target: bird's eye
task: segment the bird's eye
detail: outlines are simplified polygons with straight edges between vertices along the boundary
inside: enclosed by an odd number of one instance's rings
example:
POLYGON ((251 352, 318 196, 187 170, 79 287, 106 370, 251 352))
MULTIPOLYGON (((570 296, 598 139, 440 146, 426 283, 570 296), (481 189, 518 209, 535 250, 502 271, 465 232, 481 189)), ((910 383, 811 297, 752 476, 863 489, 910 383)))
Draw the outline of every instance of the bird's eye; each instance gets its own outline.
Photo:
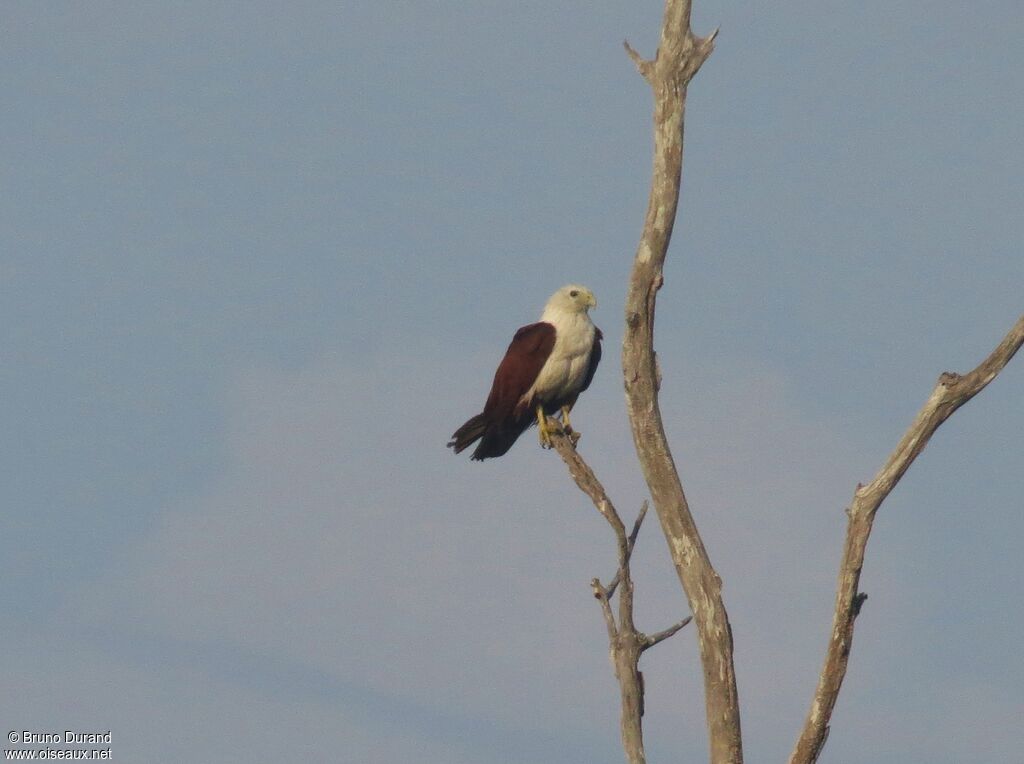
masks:
POLYGON ((577 290, 571 290, 569 294, 571 295, 569 296, 574 298, 579 295, 579 291, 577 290))

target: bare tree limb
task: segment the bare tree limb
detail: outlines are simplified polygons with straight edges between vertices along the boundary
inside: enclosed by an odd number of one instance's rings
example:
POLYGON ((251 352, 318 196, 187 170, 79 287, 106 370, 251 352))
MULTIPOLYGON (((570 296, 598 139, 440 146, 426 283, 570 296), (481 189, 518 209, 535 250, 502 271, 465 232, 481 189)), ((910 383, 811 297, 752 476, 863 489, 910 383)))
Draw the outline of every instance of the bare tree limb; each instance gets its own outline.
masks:
POLYGON ((644 641, 642 650, 645 650, 658 644, 668 638, 672 636, 691 622, 693 616, 689 616, 670 627, 653 635, 649 635, 644 641))
POLYGON ((610 602, 610 596, 607 591, 601 584, 599 579, 595 578, 591 580, 591 585, 595 598, 599 601, 606 624, 610 643, 613 644, 618 635, 618 630, 610 602))
POLYGON ((592 589, 601 606, 609 636, 610 656, 620 688, 621 713, 620 730, 624 750, 629 764, 642 764, 646 762, 642 734, 643 696, 644 688, 638 666, 640 654, 640 640, 632 621, 632 583, 629 573, 630 544, 622 521, 597 477, 576 450, 572 437, 555 420, 549 420, 552 444, 559 454, 579 488, 585 493, 612 528, 617 542, 619 570, 615 577, 621 582, 620 601, 620 616, 618 624, 611 607, 609 591, 596 578, 591 581, 592 589))
MULTIPOLYGON (((627 540, 627 550, 626 561, 628 562, 631 556, 641 526, 649 507, 648 502, 645 500, 642 505, 634 524, 633 528, 627 540)), ((610 598, 614 593, 621 579, 621 562, 620 568, 616 573, 611 582, 606 589, 610 598)))
POLYGON ((644 60, 640 55, 630 44, 628 40, 624 40, 623 44, 626 51, 629 56, 634 63, 639 73, 650 82, 653 69, 653 62, 644 60))
POLYGON ((710 561, 691 514, 665 434, 658 402, 659 377, 653 343, 656 296, 663 283, 663 268, 677 212, 683 157, 683 131, 687 85, 713 50, 716 32, 705 38, 695 37, 690 28, 691 0, 666 0, 660 42, 655 59, 646 62, 626 43, 627 52, 654 92, 654 153, 651 188, 644 227, 635 258, 627 294, 622 359, 627 405, 635 447, 678 575, 696 622, 704 681, 711 764, 740 764, 743 759, 739 705, 734 666, 731 628, 721 594, 721 582, 710 561))
POLYGON ((1024 343, 1024 316, 1023 314, 998 346, 977 368, 963 376, 947 372, 941 375, 934 389, 893 452, 871 482, 867 486, 858 485, 848 512, 848 524, 839 574, 832 630, 824 664, 808 716, 790 759, 790 764, 811 764, 817 761, 828 735, 831 716, 846 672, 853 636, 855 620, 867 595, 858 591, 866 547, 877 510, 943 422, 991 382, 1024 343))
POLYGON ((608 646, 622 705, 620 724, 626 758, 632 764, 647 764, 643 748, 643 679, 640 673, 640 640, 633 623, 633 585, 629 570, 631 548, 624 523, 594 472, 577 451, 570 435, 552 420, 552 444, 567 467, 570 474, 611 527, 618 552, 618 571, 615 577, 622 586, 622 591, 617 595, 620 602, 620 619, 616 626, 608 592, 596 578, 590 584, 600 605, 608 635, 608 646))
POLYGON ((579 487, 591 500, 600 513, 611 526, 621 546, 629 546, 624 524, 595 474, 578 453, 569 434, 562 428, 561 423, 553 419, 548 419, 552 444, 568 468, 571 476, 579 487))
POLYGON ((630 571, 630 560, 640 528, 647 511, 647 502, 643 504, 631 532, 627 536, 624 524, 597 477, 575 449, 578 434, 567 432, 554 420, 548 421, 552 444, 568 467, 570 474, 579 487, 589 498, 611 527, 616 538, 618 567, 612 583, 606 589, 597 578, 592 579, 591 588, 601 607, 608 634, 611 660, 620 688, 621 711, 620 730, 626 758, 632 764, 646 763, 642 734, 642 718, 644 711, 644 690, 643 677, 638 666, 640 657, 644 651, 676 633, 689 622, 688 618, 657 634, 649 637, 636 630, 633 613, 634 589, 630 571), (619 597, 617 619, 611 605, 611 599, 617 588, 619 597))

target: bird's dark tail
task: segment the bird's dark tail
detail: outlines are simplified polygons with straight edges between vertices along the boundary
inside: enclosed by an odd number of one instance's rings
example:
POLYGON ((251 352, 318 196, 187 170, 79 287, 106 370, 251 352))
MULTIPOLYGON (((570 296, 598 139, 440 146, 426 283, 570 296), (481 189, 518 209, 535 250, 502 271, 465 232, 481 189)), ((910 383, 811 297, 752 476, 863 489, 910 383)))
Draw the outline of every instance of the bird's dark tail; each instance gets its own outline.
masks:
POLYGON ((454 452, 458 454, 483 436, 488 426, 482 413, 471 418, 453 433, 452 440, 447 443, 447 447, 453 448, 454 452))
POLYGON ((483 413, 471 418, 456 431, 447 445, 457 454, 478 440, 481 440, 471 457, 472 460, 481 460, 502 456, 508 451, 518 438, 534 421, 528 414, 497 425, 488 423, 483 413))

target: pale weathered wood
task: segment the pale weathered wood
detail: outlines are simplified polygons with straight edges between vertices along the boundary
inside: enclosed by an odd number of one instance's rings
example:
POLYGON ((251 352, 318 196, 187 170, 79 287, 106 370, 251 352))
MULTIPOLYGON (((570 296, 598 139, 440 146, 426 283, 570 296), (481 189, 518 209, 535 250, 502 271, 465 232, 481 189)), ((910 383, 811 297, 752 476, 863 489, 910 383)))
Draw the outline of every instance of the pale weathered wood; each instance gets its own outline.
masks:
POLYGON ((615 508, 597 477, 576 450, 575 445, 578 435, 564 430, 555 420, 550 420, 551 442, 567 466, 571 475, 581 490, 588 495, 595 506, 612 528, 616 538, 618 567, 611 584, 605 588, 597 577, 591 580, 592 592, 600 604, 608 635, 611 661, 620 689, 621 714, 620 730, 623 747, 629 764, 646 764, 642 728, 642 718, 644 711, 644 691, 643 678, 638 665, 643 652, 675 634, 689 622, 688 618, 650 637, 636 629, 633 613, 634 587, 630 570, 630 558, 648 506, 645 501, 629 535, 615 508), (611 599, 618 589, 618 618, 612 610, 611 599))
MULTIPOLYGON (((697 530, 666 437, 659 408, 660 370, 653 346, 656 298, 664 282, 663 270, 678 208, 683 156, 683 133, 687 85, 713 50, 716 32, 705 38, 694 37, 690 28, 690 0, 666 0, 659 47, 654 60, 645 60, 626 42, 626 51, 652 89, 654 98, 654 151, 651 187, 643 231, 636 253, 627 292, 622 362, 627 406, 635 448, 677 572, 695 620, 703 672, 705 705, 711 764, 743 764, 742 738, 731 629, 721 593, 721 583, 697 530)), ((942 422, 984 387, 1000 372, 1024 341, 1024 315, 987 360, 966 376, 944 373, 929 400, 871 484, 858 487, 848 512, 849 521, 840 572, 832 631, 825 662, 805 725, 790 760, 790 764, 816 763, 828 734, 829 722, 846 671, 855 620, 867 596, 858 590, 865 549, 876 511, 942 422)), ((644 511, 629 535, 597 478, 575 450, 576 437, 552 423, 552 441, 579 487, 588 495, 616 533, 620 569, 608 588, 595 579, 590 583, 604 615, 622 705, 621 728, 623 743, 629 764, 644 764, 642 724, 644 688, 638 662, 643 651, 672 635, 688 623, 690 618, 649 637, 637 631, 633 622, 633 586, 628 565, 644 511), (617 618, 609 601, 619 587, 619 612, 617 618)))
POLYGON ((807 718, 790 759, 790 764, 811 764, 817 761, 828 736, 830 719, 846 673, 856 619, 867 596, 858 590, 866 547, 877 510, 916 458, 923 450, 938 427, 958 409, 988 385, 1005 366, 1024 342, 1024 314, 991 354, 973 371, 963 376, 948 372, 941 375, 934 389, 891 455, 870 483, 858 486, 847 512, 848 522, 839 574, 832 629, 825 660, 807 718))
POLYGON ((676 217, 682 168, 685 104, 688 83, 713 50, 715 34, 699 39, 690 31, 690 0, 667 0, 657 55, 652 61, 645 61, 626 43, 627 52, 652 88, 654 97, 654 155, 651 187, 644 228, 635 257, 627 294, 622 360, 627 406, 635 447, 681 584, 694 616, 702 664, 711 764, 739 764, 743 760, 739 703, 735 675, 731 629, 721 593, 721 583, 698 533, 666 438, 658 402, 659 374, 653 343, 656 296, 663 283, 662 271, 676 217))

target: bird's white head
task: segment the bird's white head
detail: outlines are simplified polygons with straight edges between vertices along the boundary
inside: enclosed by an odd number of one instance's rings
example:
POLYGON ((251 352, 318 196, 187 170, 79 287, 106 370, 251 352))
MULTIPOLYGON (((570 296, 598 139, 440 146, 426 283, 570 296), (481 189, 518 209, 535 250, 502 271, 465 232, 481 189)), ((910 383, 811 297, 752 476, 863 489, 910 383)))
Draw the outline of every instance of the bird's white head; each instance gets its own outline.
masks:
POLYGON ((568 313, 586 313, 591 308, 596 307, 597 302, 591 290, 578 284, 570 284, 558 289, 549 299, 544 309, 545 316, 551 312, 568 313))

